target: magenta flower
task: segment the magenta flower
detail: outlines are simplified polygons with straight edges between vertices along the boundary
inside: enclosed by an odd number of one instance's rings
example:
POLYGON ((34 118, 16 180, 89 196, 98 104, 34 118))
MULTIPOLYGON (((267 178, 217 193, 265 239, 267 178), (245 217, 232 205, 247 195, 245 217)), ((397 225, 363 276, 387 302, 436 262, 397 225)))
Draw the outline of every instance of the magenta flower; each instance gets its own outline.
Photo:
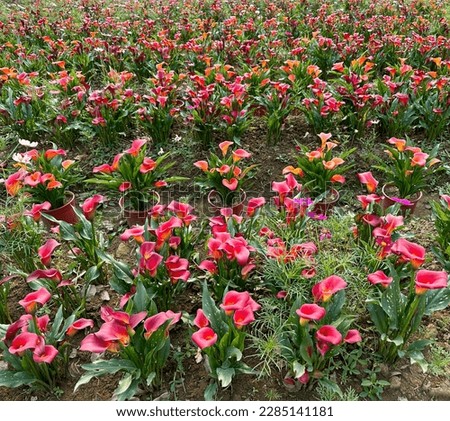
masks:
POLYGON ((415 284, 415 290, 418 295, 424 294, 428 290, 447 288, 448 276, 447 272, 443 271, 420 270, 416 273, 415 284))
POLYGON ((101 195, 97 194, 96 194, 90 198, 86 199, 82 204, 81 207, 85 217, 90 221, 94 219, 95 212, 98 206, 105 201, 105 197, 101 195))
POLYGON ((40 258, 43 265, 47 267, 49 267, 51 262, 52 255, 56 247, 57 248, 60 244, 60 243, 53 239, 49 239, 45 244, 38 249, 38 254, 40 258))
POLYGON ((147 141, 144 139, 137 139, 132 142, 132 146, 128 149, 124 151, 124 152, 129 154, 135 157, 139 154, 139 152, 142 147, 147 141))
POLYGON ((27 282, 31 282, 36 280, 39 279, 47 279, 55 281, 62 281, 62 276, 60 272, 56 269, 48 269, 44 270, 37 270, 31 273, 27 278, 27 282))
POLYGON ((93 328, 94 324, 93 320, 89 319, 81 318, 76 321, 67 329, 66 334, 69 336, 73 336, 80 330, 90 327, 93 328))
POLYGON ((198 309, 196 315, 196 316, 193 322, 196 327, 201 328, 209 326, 209 321, 202 309, 198 309))
POLYGON ((405 262, 409 262, 414 269, 418 269, 425 261, 425 248, 415 243, 409 241, 403 238, 400 238, 392 245, 391 252, 396 254, 400 256, 399 261, 400 263, 405 262))
POLYGON ((155 332, 165 323, 170 320, 170 322, 167 328, 166 334, 168 334, 168 329, 173 325, 177 323, 181 318, 181 313, 175 313, 170 310, 165 312, 161 312, 154 315, 145 320, 144 324, 144 328, 146 332, 143 336, 147 339, 155 332))
POLYGON ((327 302, 331 298, 333 294, 347 287, 347 283, 343 279, 335 275, 331 275, 333 276, 328 277, 314 286, 312 289, 312 293, 314 297, 315 301, 320 301, 327 302))
POLYGON ((248 306, 241 309, 236 310, 233 315, 233 321, 236 327, 239 329, 251 323, 255 320, 254 314, 250 306, 248 306))
POLYGON ((124 231, 120 236, 120 240, 124 241, 128 241, 130 237, 134 238, 136 242, 141 243, 145 242, 144 241, 144 236, 143 238, 144 231, 144 227, 139 225, 136 225, 124 231))
POLYGON ((192 338, 193 342, 202 350, 209 347, 213 346, 217 341, 218 337, 216 333, 209 327, 204 327, 193 333, 192 338))
POLYGON ((388 277, 383 271, 379 270, 367 276, 370 283, 374 285, 379 284, 383 286, 385 288, 387 288, 393 280, 393 278, 392 277, 388 277))
POLYGON ((351 344, 359 342, 362 340, 360 333, 355 329, 352 329, 348 331, 346 336, 344 339, 345 342, 351 344))
POLYGON ((42 344, 42 346, 40 346, 36 347, 33 353, 33 360, 37 363, 44 363, 51 364, 54 359, 57 355, 58 351, 54 346, 50 345, 46 345, 42 344))
POLYGON ((43 305, 49 301, 51 297, 51 295, 46 288, 40 288, 39 290, 31 293, 26 296, 23 300, 19 301, 19 304, 24 308, 27 313, 32 314, 36 312, 38 304, 43 305))
POLYGON ((379 183, 373 176, 371 172, 363 172, 365 173, 361 173, 357 174, 359 179, 362 184, 366 185, 367 189, 369 193, 373 193, 376 189, 379 183))
POLYGON ((326 312, 325 308, 321 307, 316 304, 303 304, 296 312, 300 319, 300 324, 303 326, 307 325, 309 321, 319 321, 325 316, 326 312))
POLYGON ((28 349, 34 349, 38 342, 40 337, 37 334, 29 332, 23 332, 14 338, 11 345, 8 350, 12 354, 16 354, 20 356, 28 349))
POLYGON ((31 209, 30 211, 25 211, 23 215, 32 217, 35 222, 37 222, 40 220, 42 211, 50 210, 51 206, 50 202, 47 201, 40 204, 34 204, 31 209))
POLYGON ((338 345, 342 340, 342 336, 341 334, 334 326, 330 325, 323 325, 316 333, 316 337, 319 341, 334 345, 338 345))

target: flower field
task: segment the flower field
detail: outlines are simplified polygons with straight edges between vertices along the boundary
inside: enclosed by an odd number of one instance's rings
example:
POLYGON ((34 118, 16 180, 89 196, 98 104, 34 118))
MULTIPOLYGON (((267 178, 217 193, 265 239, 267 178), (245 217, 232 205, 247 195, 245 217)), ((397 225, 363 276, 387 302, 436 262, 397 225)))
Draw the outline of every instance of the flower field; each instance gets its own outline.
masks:
POLYGON ((443 0, 296 0, 117 0, 24 0, 0 4, 0 399, 6 400, 450 400, 450 9, 443 0))

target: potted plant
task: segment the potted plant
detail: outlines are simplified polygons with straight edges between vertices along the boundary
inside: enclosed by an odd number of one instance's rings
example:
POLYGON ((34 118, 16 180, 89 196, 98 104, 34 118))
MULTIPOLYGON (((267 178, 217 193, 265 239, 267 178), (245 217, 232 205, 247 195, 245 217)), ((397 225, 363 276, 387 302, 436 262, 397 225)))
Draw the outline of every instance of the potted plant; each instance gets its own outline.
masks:
POLYGON ((144 223, 147 217, 148 211, 152 206, 158 204, 160 199, 159 194, 154 190, 166 186, 171 182, 185 180, 185 177, 175 177, 165 178, 167 171, 175 164, 172 162, 167 164, 163 162, 169 157, 170 153, 166 153, 160 156, 155 160, 147 156, 146 139, 137 139, 132 142, 131 147, 123 152, 116 155, 111 165, 107 164, 103 164, 94 168, 93 171, 96 177, 85 181, 88 183, 93 183, 102 185, 109 189, 122 193, 119 203, 121 207, 129 225, 144 223))
POLYGON ((324 214, 337 202, 340 196, 336 186, 345 182, 344 175, 353 165, 345 165, 345 159, 354 152, 356 148, 353 148, 344 152, 339 156, 333 157, 333 152, 338 145, 334 142, 329 141, 332 135, 329 133, 320 133, 321 145, 319 148, 312 151, 304 145, 300 146, 301 154, 297 156, 297 169, 290 165, 283 170, 284 174, 291 173, 298 177, 302 184, 303 190, 307 192, 307 196, 315 201, 315 211, 319 211, 324 214))
MULTIPOLYGON (((58 220, 62 220, 69 223, 74 223, 78 220, 73 209, 76 204, 74 195, 69 189, 70 186, 81 180, 81 176, 75 171, 76 165, 75 161, 69 159, 65 159, 66 151, 62 149, 50 149, 39 152, 34 149, 21 154, 17 154, 13 157, 18 162, 14 165, 19 167, 19 170, 9 176, 5 182, 5 186, 9 195, 16 196, 21 190, 27 194, 27 201, 36 204, 42 204, 46 214, 48 214, 58 220)), ((49 226, 54 225, 44 215, 43 219, 44 223, 49 226)))
POLYGON ((216 215, 220 213, 220 208, 225 207, 232 208, 234 214, 241 214, 247 196, 245 190, 256 166, 257 165, 251 165, 244 168, 242 165, 243 160, 250 158, 251 154, 243 149, 239 148, 234 150, 229 148, 235 143, 229 141, 224 141, 218 145, 222 153, 221 157, 211 152, 208 161, 201 160, 194 163, 196 167, 202 170, 203 174, 196 179, 197 184, 208 191, 208 202, 215 211, 216 215))
POLYGON ((434 166, 441 161, 436 158, 439 147, 437 144, 429 154, 425 153, 418 147, 413 146, 406 140, 393 137, 387 141, 391 146, 387 146, 385 152, 388 154, 389 160, 380 160, 380 165, 374 166, 386 175, 386 182, 382 189, 383 197, 383 204, 386 208, 396 203, 400 203, 403 214, 408 210, 412 213, 421 197, 423 188, 426 186, 428 177, 439 168, 434 166))

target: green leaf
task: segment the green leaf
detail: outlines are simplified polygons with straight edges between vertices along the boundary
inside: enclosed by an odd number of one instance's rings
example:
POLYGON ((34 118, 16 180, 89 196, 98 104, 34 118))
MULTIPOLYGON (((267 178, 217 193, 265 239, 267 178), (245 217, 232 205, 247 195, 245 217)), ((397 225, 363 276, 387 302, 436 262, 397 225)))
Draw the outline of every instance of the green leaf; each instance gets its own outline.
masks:
POLYGON ((236 361, 240 361, 242 357, 242 353, 238 348, 231 346, 227 348, 226 353, 226 358, 228 359, 235 358, 236 361))
POLYGON ((151 386, 151 385, 156 377, 156 372, 153 372, 149 374, 146 380, 146 382, 147 386, 151 386))
POLYGON ((149 298, 146 290, 142 282, 138 280, 136 288, 136 293, 133 298, 133 302, 135 306, 135 307, 134 311, 139 312, 147 310, 147 309, 149 302, 149 298))
POLYGON ((422 352, 420 351, 414 351, 412 352, 408 352, 407 355, 409 356, 411 364, 416 363, 421 367, 423 372, 426 373, 428 369, 428 364, 422 352))
POLYGON ((388 321, 385 313, 379 304, 374 302, 367 301, 367 308, 370 315, 371 319, 379 333, 386 333, 388 330, 388 321))
POLYGON ((443 310, 449 305, 450 301, 450 288, 447 288, 442 289, 433 291, 431 290, 426 292, 425 298, 426 302, 425 307, 425 314, 430 316, 433 312, 443 310))
MULTIPOLYGON (((319 378, 319 384, 323 385, 326 388, 335 393, 341 398, 343 398, 343 394, 342 391, 338 385, 330 380, 325 378, 321 378, 320 380, 319 378)), ((363 384, 368 381, 364 379, 361 383, 362 386, 370 386, 371 382, 368 383, 370 384, 363 384)))
POLYGON ((223 337, 228 331, 228 326, 223 319, 224 315, 216 306, 209 292, 206 282, 205 281, 203 285, 202 302, 202 307, 205 314, 211 324, 211 328, 217 333, 219 337, 223 337))
MULTIPOLYGON (((73 226, 63 221, 58 221, 54 220, 59 223, 60 229, 59 227, 59 232, 61 236, 61 238, 67 241, 76 241, 77 239, 73 226)), ((50 219, 50 217, 46 215, 46 219, 50 219)))
POLYGON ((294 377, 297 378, 301 377, 304 373, 305 373, 306 369, 305 365, 301 364, 297 361, 294 361, 293 365, 293 369, 294 377))
POLYGON ((204 394, 204 397, 205 401, 214 401, 217 393, 218 387, 217 383, 215 382, 211 383, 205 388, 204 394))
POLYGON ((86 272, 84 278, 87 283, 90 283, 96 279, 99 278, 100 274, 100 271, 97 266, 91 266, 86 272))
POLYGON ((233 378, 235 374, 235 369, 230 367, 229 368, 225 368, 219 367, 216 371, 218 379, 220 382, 222 387, 224 388, 231 384, 233 378))
POLYGON ((0 370, 0 386, 6 386, 4 387, 14 388, 19 387, 23 385, 28 385, 34 383, 37 379, 25 372, 14 372, 6 370, 0 370))

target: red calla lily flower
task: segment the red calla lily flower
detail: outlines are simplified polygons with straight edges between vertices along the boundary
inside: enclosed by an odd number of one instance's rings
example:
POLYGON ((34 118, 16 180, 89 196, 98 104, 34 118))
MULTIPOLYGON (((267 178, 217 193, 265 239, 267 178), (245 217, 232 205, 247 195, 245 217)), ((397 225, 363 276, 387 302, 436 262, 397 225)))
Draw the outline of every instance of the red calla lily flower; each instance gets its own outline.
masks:
POLYGON ((33 314, 36 312, 38 304, 43 305, 49 301, 51 297, 51 295, 46 288, 40 288, 39 290, 31 293, 26 296, 23 300, 19 301, 19 304, 24 308, 27 313, 33 314))
POLYGON ((400 238, 392 245, 391 252, 396 254, 400 256, 399 259, 400 262, 409 262, 414 269, 418 269, 425 261, 425 248, 415 243, 409 241, 403 238, 400 238))
POLYGON ((38 254, 40 258, 43 265, 47 267, 49 267, 51 262, 52 255, 56 247, 57 248, 60 244, 60 243, 53 239, 49 239, 45 244, 38 249, 38 254))
POLYGON ((203 327, 193 334, 192 337, 193 342, 202 350, 209 347, 213 346, 217 341, 218 337, 216 333, 209 327, 203 327))
POLYGON ((359 342, 362 340, 360 333, 355 329, 352 329, 348 331, 346 336, 344 339, 345 342, 351 344, 359 342))
POLYGON ((30 211, 25 211, 23 215, 28 216, 32 217, 35 222, 37 222, 40 220, 42 211, 48 210, 52 207, 51 206, 50 202, 47 201, 40 204, 34 204, 32 207, 30 211))
POLYGON ((58 354, 59 353, 57 349, 53 346, 51 345, 44 345, 46 346, 42 346, 36 347, 36 348, 33 353, 33 360, 37 363, 44 363, 51 364, 54 359, 58 354))
POLYGON ((198 309, 196 313, 196 316, 193 322, 196 327, 201 328, 209 326, 209 321, 202 309, 198 309))
POLYGON ((35 348, 40 338, 37 334, 29 332, 23 332, 14 338, 11 345, 8 350, 12 354, 16 354, 20 356, 27 350, 35 348))
POLYGON ((447 272, 443 271, 420 270, 416 273, 415 284, 415 290, 418 295, 424 294, 428 290, 430 290, 446 288, 448 283, 448 276, 447 272))
POLYGON ((251 323, 255 320, 254 314, 250 306, 249 306, 244 307, 244 308, 236 310, 233 315, 233 321, 236 327, 239 329, 251 323))
POLYGON ((341 290, 347 287, 347 283, 343 279, 336 275, 332 275, 315 285, 312 289, 312 293, 316 301, 321 301, 326 302, 330 299, 332 295, 341 290))
POLYGON ((96 210, 99 205, 105 201, 105 197, 101 195, 97 194, 96 194, 90 198, 86 199, 82 204, 81 207, 85 217, 90 221, 94 219, 95 213, 96 210))
POLYGON ((325 316, 326 312, 325 308, 321 307, 316 304, 303 304, 296 312, 300 319, 300 324, 303 326, 307 325, 309 321, 319 321, 325 316))
POLYGON ((93 320, 89 319, 81 318, 76 321, 67 329, 66 333, 69 337, 73 336, 80 330, 90 327, 93 328, 94 324, 93 320))
POLYGON ((323 325, 316 333, 316 337, 319 341, 327 343, 334 345, 338 345, 342 340, 342 335, 334 326, 330 325, 323 325))
POLYGON ((379 284, 386 288, 390 285, 393 280, 393 278, 392 277, 388 277, 382 270, 379 270, 367 276, 370 283, 374 285, 379 284))
POLYGON ((358 176, 359 179, 362 184, 365 184, 369 193, 373 193, 376 189, 379 183, 373 176, 371 172, 369 171, 370 172, 359 173, 358 176))

